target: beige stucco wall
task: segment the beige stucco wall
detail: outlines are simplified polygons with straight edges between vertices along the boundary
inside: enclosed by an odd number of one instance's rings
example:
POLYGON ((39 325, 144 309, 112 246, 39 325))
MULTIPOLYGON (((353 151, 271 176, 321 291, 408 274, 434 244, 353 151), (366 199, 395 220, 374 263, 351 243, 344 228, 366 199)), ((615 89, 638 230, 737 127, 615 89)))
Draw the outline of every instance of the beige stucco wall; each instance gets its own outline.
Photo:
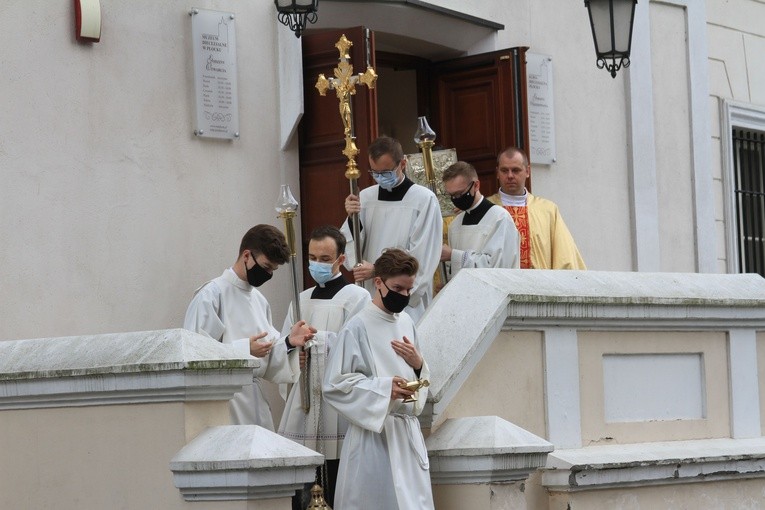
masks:
POLYGON ((434 485, 433 490, 435 507, 439 510, 461 510, 468 509, 497 510, 525 508, 526 500, 524 492, 525 486, 523 482, 502 484, 486 484, 434 485))
POLYGON ((519 426, 541 437, 545 437, 546 433, 544 402, 544 382, 541 332, 502 331, 495 340, 453 399, 438 421, 453 418, 476 416, 498 416, 519 426))
POLYGON ((673 332, 581 331, 578 334, 579 346, 582 444, 636 443, 641 442, 730 437, 728 385, 720 382, 728 380, 727 339, 725 332, 673 332), (613 354, 692 353, 701 353, 703 361, 703 382, 706 399, 706 418, 700 419, 638 421, 632 422, 608 423, 604 417, 603 357, 605 353, 613 354))
MULTIPOLYGON (((8 411, 0 411, 0 452, 0 508, 92 508, 235 509, 255 508, 246 502, 206 503, 190 503, 185 501, 175 487, 169 465, 171 459, 188 441, 208 426, 230 424, 226 402, 202 402, 198 403, 171 403, 8 411)), ((270 508, 288 508, 288 504, 280 507, 269 501, 270 508)))

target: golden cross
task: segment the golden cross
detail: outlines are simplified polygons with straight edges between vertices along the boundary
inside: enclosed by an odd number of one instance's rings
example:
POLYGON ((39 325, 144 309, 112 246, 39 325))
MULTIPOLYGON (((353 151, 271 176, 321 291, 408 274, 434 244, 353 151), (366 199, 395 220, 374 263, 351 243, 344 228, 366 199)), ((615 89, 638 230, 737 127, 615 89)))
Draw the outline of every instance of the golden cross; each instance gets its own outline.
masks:
POLYGON ((327 79, 324 74, 320 74, 315 86, 323 97, 328 90, 335 90, 339 103, 339 111, 344 127, 345 147, 342 153, 348 158, 347 169, 345 175, 351 181, 358 179, 359 173, 355 159, 359 151, 356 147, 352 131, 351 108, 350 97, 356 93, 356 86, 359 82, 373 89, 378 75, 372 67, 367 67, 366 72, 355 75, 350 61, 349 51, 353 43, 343 34, 335 45, 339 52, 339 64, 334 70, 334 78, 327 79))

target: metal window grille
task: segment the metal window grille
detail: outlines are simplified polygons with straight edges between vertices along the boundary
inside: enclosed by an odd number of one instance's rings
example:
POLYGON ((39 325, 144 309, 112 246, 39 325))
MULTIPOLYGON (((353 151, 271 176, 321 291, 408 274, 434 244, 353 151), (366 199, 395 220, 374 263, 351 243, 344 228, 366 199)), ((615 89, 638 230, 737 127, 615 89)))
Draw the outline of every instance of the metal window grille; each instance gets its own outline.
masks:
POLYGON ((733 132, 733 146, 735 187, 734 191, 737 225, 738 261, 741 272, 750 273, 758 273, 765 277, 765 133, 756 131, 735 128, 733 132))

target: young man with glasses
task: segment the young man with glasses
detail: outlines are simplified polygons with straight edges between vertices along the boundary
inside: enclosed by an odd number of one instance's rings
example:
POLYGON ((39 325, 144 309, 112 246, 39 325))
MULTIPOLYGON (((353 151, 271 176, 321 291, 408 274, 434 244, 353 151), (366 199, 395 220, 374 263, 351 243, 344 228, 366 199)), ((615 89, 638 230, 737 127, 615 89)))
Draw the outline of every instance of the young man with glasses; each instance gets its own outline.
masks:
POLYGON ((439 204, 434 194, 426 187, 413 183, 405 174, 406 162, 400 142, 383 135, 370 144, 368 152, 369 170, 377 184, 362 190, 359 196, 349 195, 345 200, 345 208, 348 215, 359 213, 361 240, 353 239, 350 218, 343 225, 341 230, 348 240, 348 258, 345 267, 352 269, 355 281, 362 282, 370 293, 374 292, 372 281, 374 270, 370 260, 376 260, 386 248, 399 248, 405 250, 419 261, 419 268, 409 304, 405 310, 417 323, 432 299, 433 276, 438 266, 442 242, 443 224, 439 204), (362 261, 355 260, 355 242, 362 243, 362 261))
POLYGON ((459 161, 445 170, 442 177, 445 189, 455 207, 461 211, 450 224, 448 230, 448 244, 442 245, 441 260, 450 262, 450 272, 453 277, 461 268, 519 268, 520 237, 511 216, 504 208, 496 206, 483 197, 480 191, 480 183, 476 170, 468 163, 459 161))
POLYGON ((260 366, 253 371, 253 384, 246 386, 228 403, 233 424, 252 424, 275 430, 269 405, 260 387, 260 377, 276 383, 295 383, 299 376, 298 348, 314 337, 316 331, 301 320, 293 326, 284 337, 273 327, 270 307, 266 299, 256 288, 270 279, 277 268, 288 261, 289 251, 283 234, 276 227, 260 224, 250 229, 244 236, 240 244, 239 255, 233 266, 225 270, 221 276, 208 282, 197 290, 187 310, 184 322, 185 329, 205 335, 226 344, 231 344, 244 355, 250 355, 260 358, 260 366))

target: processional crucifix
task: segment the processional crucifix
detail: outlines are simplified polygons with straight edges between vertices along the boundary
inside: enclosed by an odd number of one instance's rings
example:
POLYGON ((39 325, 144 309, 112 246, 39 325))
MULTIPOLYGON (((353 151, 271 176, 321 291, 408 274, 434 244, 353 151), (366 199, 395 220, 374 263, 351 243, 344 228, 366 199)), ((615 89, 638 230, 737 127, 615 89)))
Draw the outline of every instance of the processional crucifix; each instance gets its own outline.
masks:
MULTIPOLYGON (((335 90, 339 103, 339 110, 344 129, 345 147, 342 152, 347 158, 345 177, 349 180, 351 194, 359 196, 358 184, 359 172, 355 159, 359 152, 356 146, 352 123, 352 117, 351 96, 356 94, 356 86, 359 82, 373 90, 378 75, 373 68, 368 66, 365 72, 354 75, 349 53, 353 43, 343 34, 335 45, 339 52, 339 64, 334 70, 334 78, 327 79, 324 74, 320 74, 315 86, 321 95, 325 96, 328 90, 335 90)), ((356 262, 360 263, 362 259, 362 248, 360 240, 360 229, 358 213, 354 213, 350 217, 355 250, 356 262)))

